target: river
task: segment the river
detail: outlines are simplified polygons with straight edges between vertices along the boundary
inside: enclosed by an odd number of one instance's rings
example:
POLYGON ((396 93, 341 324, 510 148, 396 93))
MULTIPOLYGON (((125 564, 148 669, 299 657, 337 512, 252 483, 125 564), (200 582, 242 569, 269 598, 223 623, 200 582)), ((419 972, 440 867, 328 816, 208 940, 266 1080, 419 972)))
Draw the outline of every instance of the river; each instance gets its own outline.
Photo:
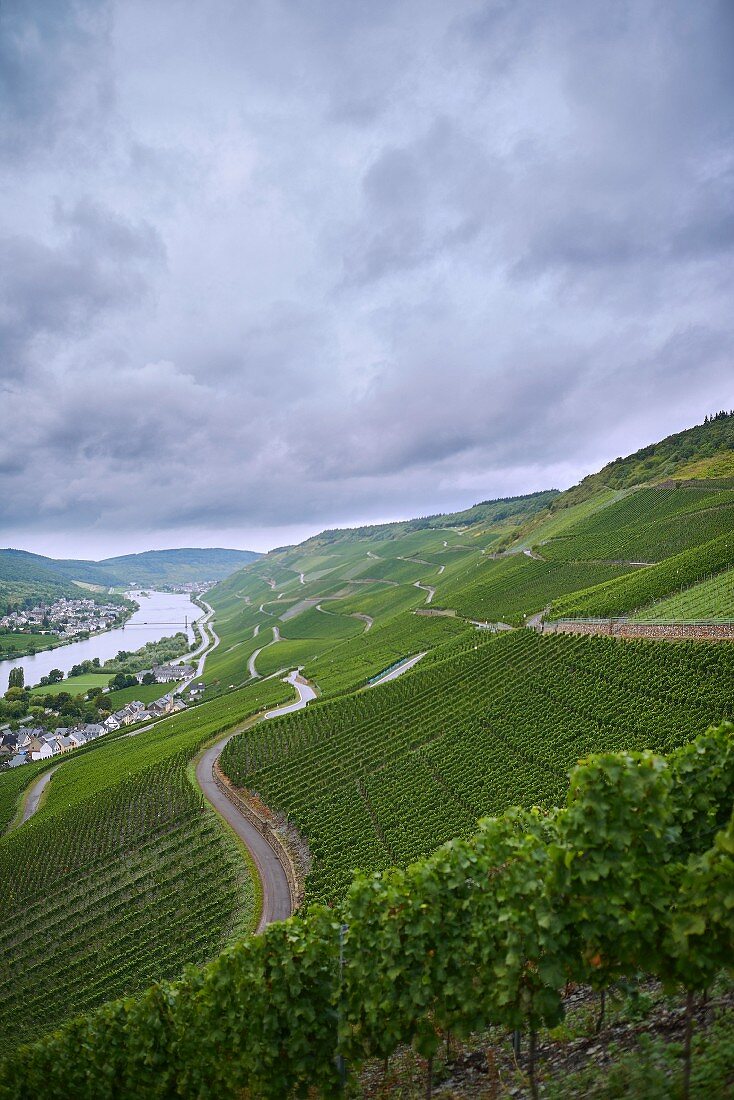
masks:
POLYGON ((206 613, 193 602, 188 594, 159 592, 145 589, 148 595, 142 595, 138 590, 128 593, 140 606, 123 626, 31 656, 0 661, 0 695, 7 691, 10 669, 21 666, 24 670, 26 686, 34 686, 53 669, 57 668, 67 674, 73 665, 98 657, 101 663, 116 656, 120 650, 134 651, 151 641, 156 641, 184 630, 187 619, 186 631, 190 641, 194 639, 193 621, 206 613))

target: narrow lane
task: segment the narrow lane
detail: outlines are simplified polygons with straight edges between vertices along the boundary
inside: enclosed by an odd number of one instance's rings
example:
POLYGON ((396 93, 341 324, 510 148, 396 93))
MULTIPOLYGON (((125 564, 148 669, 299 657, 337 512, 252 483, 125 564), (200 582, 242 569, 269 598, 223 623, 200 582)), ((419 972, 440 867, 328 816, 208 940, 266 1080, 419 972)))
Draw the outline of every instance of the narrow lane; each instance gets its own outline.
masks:
MULTIPOLYGON (((205 797, 246 845, 252 857, 262 884, 263 905, 257 931, 261 931, 267 924, 285 919, 292 914, 291 896, 285 871, 269 842, 257 829, 226 797, 217 785, 213 776, 213 768, 226 744, 240 730, 234 729, 207 749, 201 757, 196 767, 196 780, 205 797)), ((316 694, 314 688, 295 670, 287 678, 298 694, 298 701, 274 709, 265 714, 264 719, 270 719, 302 709, 316 694)))
POLYGON ((45 772, 29 787, 25 797, 23 813, 21 819, 20 824, 25 823, 38 809, 42 795, 51 779, 60 764, 57 764, 45 772))

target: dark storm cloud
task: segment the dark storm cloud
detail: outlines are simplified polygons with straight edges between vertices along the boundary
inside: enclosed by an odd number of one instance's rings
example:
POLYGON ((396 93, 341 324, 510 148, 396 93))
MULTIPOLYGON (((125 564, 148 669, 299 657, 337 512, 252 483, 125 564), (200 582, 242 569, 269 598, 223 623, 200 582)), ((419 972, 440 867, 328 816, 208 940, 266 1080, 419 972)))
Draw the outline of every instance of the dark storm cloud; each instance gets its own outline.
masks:
POLYGON ((33 529, 169 541, 164 532, 213 533, 277 529, 448 509, 490 496, 569 483, 606 460, 732 404, 731 308, 734 237, 734 11, 728 2, 669 0, 545 4, 541 0, 374 3, 209 0, 204 5, 13 1, 0 10, 0 124, 3 272, 0 307, 2 394, 0 449, 4 535, 33 529))

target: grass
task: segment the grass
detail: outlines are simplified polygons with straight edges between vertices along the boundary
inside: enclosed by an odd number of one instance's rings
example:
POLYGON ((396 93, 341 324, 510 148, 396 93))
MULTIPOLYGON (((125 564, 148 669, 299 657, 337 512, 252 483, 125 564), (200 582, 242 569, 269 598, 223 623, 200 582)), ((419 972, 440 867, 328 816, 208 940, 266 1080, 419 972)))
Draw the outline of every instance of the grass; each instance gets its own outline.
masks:
POLYGON ((56 647, 60 644, 60 639, 56 635, 20 633, 5 631, 0 631, 0 659, 12 658, 14 656, 22 656, 50 649, 56 647))
POLYGON ((107 687, 113 674, 109 673, 86 673, 81 675, 67 678, 58 683, 33 687, 31 691, 31 695, 57 694, 63 692, 67 692, 72 695, 84 695, 93 688, 98 687, 102 688, 107 687))
POLYGON ((160 684, 144 685, 140 684, 136 687, 121 689, 108 693, 105 697, 112 710, 117 710, 134 700, 138 700, 144 703, 152 702, 160 698, 171 690, 176 685, 172 684, 160 684))

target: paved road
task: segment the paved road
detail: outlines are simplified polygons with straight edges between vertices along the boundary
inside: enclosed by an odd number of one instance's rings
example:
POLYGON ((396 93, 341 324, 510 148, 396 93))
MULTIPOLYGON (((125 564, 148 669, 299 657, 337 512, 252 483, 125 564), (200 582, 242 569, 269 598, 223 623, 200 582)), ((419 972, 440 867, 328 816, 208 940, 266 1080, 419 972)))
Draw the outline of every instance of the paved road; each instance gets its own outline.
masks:
POLYGON ((25 823, 37 810, 43 793, 45 789, 59 765, 58 764, 53 767, 41 775, 28 789, 24 804, 23 814, 21 820, 21 824, 25 823))
POLYGON ((248 661, 248 671, 251 678, 260 678, 260 675, 257 671, 255 662, 260 653, 265 649, 281 640, 278 626, 273 626, 273 638, 270 642, 254 651, 248 661))
POLYGON ((407 659, 399 665, 388 672, 377 680, 368 685, 370 688, 392 681, 411 669, 415 665, 425 656, 427 651, 425 651, 407 659))
MULTIPOLYGON (((224 795, 214 781, 212 770, 225 745, 239 731, 233 730, 206 750, 196 766, 196 779, 204 795, 214 808, 228 823, 248 848, 255 864, 262 884, 263 902, 261 915, 257 930, 260 931, 268 924, 291 916, 291 897, 285 872, 269 843, 251 823, 224 795)), ((317 694, 311 685, 296 671, 289 675, 288 680, 298 692, 298 702, 277 708, 266 713, 265 719, 273 718, 302 709, 317 694)))
POLYGON ((429 605, 432 601, 436 591, 435 587, 429 586, 416 581, 414 582, 414 586, 428 593, 425 603, 429 605))

